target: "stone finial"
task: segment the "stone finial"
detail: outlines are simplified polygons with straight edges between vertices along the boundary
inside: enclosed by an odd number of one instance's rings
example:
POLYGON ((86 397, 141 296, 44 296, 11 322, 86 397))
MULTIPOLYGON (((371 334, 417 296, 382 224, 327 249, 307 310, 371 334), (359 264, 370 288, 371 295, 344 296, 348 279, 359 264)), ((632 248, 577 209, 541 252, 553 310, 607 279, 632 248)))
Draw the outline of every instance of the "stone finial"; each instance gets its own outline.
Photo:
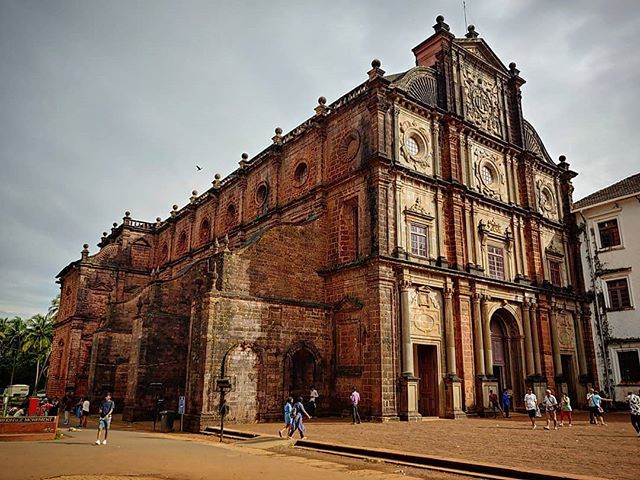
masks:
POLYGON ((443 16, 439 14, 436 18, 436 23, 433 27, 436 33, 441 32, 450 32, 450 28, 448 24, 443 20, 445 20, 443 16))
POLYGON ((560 155, 559 158, 559 167, 564 170, 568 170, 569 168, 569 164, 566 160, 566 156, 564 155, 560 155))
POLYGON ((283 132, 281 128, 280 127, 276 127, 278 128, 275 128, 275 136, 273 137, 272 138, 273 143, 277 145, 281 144, 282 142, 282 134, 283 132))
POLYGON ((566 163, 566 156, 564 155, 560 155, 559 157, 559 161, 562 165, 562 163, 566 163))
POLYGON ((125 211, 125 217, 129 218, 131 214, 130 211, 125 211))
POLYGON ((197 190, 193 190, 190 198, 190 202, 193 203, 197 200, 198 194, 197 190))
POLYGON ((517 66, 515 62, 511 62, 509 65, 509 71, 512 77, 513 76, 514 77, 519 75, 520 71, 521 70, 517 69, 517 66))
POLYGON ((219 188, 221 183, 221 177, 219 173, 216 173, 214 176, 214 180, 212 183, 214 187, 215 188, 219 188))
POLYGON ((249 157, 247 153, 245 151, 241 156, 241 161, 240 159, 239 165, 241 169, 244 169, 247 163, 247 161, 249 157))
POLYGON ((225 234, 223 241, 225 246, 224 247, 224 252, 230 252, 230 250, 229 246, 230 242, 228 234, 229 233, 225 234))
POLYGON ((217 235, 214 239, 214 243, 213 244, 215 251, 214 253, 218 253, 220 248, 220 244, 217 235))
POLYGON ((129 211, 125 211, 125 214, 123 218, 123 224, 125 225, 129 225, 131 220, 130 215, 131 215, 129 211))
POLYGON ((473 24, 469 24, 467 28, 468 32, 465 35, 466 38, 470 39, 474 39, 478 37, 479 35, 477 31, 476 32, 475 27, 473 24))
POLYGON ((83 248, 81 252, 81 256, 82 260, 86 260, 87 259, 89 254, 89 250, 88 249, 89 245, 85 243, 84 245, 83 243, 83 248))
POLYGON ((178 205, 174 204, 172 207, 172 211, 170 213, 172 217, 175 217, 177 215, 178 211, 178 205))
POLYGON ((326 106, 327 100, 324 96, 320 96, 318 99, 318 104, 315 108, 315 112, 317 116, 325 114, 328 111, 328 107, 326 106))
POLYGON ((384 75, 385 71, 380 68, 381 67, 381 63, 379 59, 373 59, 371 63, 371 65, 372 69, 367 72, 370 81, 378 77, 380 77, 384 75))
POLYGON ((112 225, 111 231, 113 232, 117 229, 118 225, 115 221, 112 225))
POLYGON ((160 226, 162 222, 162 218, 160 217, 156 217, 156 227, 159 227, 160 226))

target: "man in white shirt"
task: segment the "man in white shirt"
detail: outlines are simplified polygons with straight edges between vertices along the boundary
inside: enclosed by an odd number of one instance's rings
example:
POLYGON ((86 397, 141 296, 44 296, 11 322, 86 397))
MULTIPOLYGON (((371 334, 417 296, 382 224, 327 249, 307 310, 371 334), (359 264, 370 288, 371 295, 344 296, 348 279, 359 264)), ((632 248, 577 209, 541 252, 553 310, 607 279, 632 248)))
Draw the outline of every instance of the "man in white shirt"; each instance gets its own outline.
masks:
POLYGON ((532 388, 528 388, 528 392, 524 398, 525 410, 526 408, 530 420, 532 425, 532 429, 536 429, 536 425, 535 420, 538 406, 537 403, 537 396, 533 393, 532 388))
POLYGON ((554 430, 557 430, 557 422, 556 411, 558 404, 557 400, 549 388, 545 392, 545 396, 542 402, 545 409, 546 415, 546 426, 543 428, 546 430, 550 430, 550 421, 553 420, 554 426, 554 430))
POLYGON ((634 428, 636 432, 638 437, 640 437, 640 396, 637 395, 630 391, 629 390, 627 398, 630 408, 630 415, 631 423, 634 428))
POLYGON ((311 386, 309 395, 310 399, 309 407, 310 411, 310 415, 314 417, 316 416, 316 406, 317 408, 316 400, 319 396, 318 392, 317 391, 314 386, 311 386))

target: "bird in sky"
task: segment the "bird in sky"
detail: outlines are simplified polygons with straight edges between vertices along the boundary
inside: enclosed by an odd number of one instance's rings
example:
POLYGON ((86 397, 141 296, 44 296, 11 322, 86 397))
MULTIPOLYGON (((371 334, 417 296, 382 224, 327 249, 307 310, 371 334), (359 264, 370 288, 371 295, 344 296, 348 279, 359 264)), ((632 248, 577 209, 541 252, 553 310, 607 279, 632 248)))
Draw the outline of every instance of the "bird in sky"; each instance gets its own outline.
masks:
POLYGON ((198 171, 202 170, 202 167, 197 164, 195 165, 198 171))

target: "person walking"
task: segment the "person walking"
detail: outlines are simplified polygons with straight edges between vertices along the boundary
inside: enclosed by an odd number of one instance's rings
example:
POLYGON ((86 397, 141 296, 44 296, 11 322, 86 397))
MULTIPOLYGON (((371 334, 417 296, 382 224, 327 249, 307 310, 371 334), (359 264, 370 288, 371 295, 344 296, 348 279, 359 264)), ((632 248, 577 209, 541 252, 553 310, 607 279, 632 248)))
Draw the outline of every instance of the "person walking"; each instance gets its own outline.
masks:
POLYGON ((357 390, 355 386, 352 387, 352 392, 350 396, 351 405, 352 413, 352 424, 361 424, 361 419, 359 413, 358 407, 360 402, 360 395, 357 390))
POLYGON ((558 407, 558 401, 552 393, 550 389, 545 390, 545 396, 542 402, 543 407, 544 406, 546 414, 546 426, 543 428, 546 430, 550 430, 550 421, 553 420, 554 430, 557 430, 557 420, 556 411, 558 407))
POLYGON ((560 408, 560 426, 564 426, 564 417, 567 416, 569 424, 567 426, 572 427, 572 408, 570 403, 570 399, 566 393, 563 393, 561 397, 560 408))
POLYGON ((510 399, 509 396, 508 389, 505 389, 502 394, 502 400, 504 413, 503 413, 505 418, 510 418, 509 413, 511 405, 510 399))
POLYGON ((587 404, 587 408, 589 412, 589 416, 590 424, 596 424, 596 417, 595 412, 596 408, 593 405, 592 399, 595 392, 593 388, 590 387, 586 396, 587 404))
POLYGON ((637 395, 630 391, 629 390, 627 398, 630 408, 630 417, 631 423, 636 432, 637 436, 640 437, 640 396, 637 395))
POLYGON ((87 424, 90 411, 90 402, 88 398, 84 396, 84 400, 82 402, 82 415, 80 421, 80 427, 87 427, 87 424))
POLYGON ((525 408, 527 412, 533 429, 537 428, 535 420, 538 407, 537 402, 537 396, 533 392, 532 388, 528 388, 528 393, 524 395, 524 400, 525 408))
POLYGON ((304 401, 303 397, 299 397, 297 402, 293 406, 293 408, 295 415, 293 419, 293 425, 289 436, 292 437, 296 431, 299 431, 300 437, 302 439, 306 439, 304 422, 303 421, 303 414, 309 419, 313 418, 307 413, 304 407, 303 402, 304 401))
POLYGON ((319 395, 317 391, 314 386, 311 386, 310 391, 309 398, 310 396, 309 405, 310 414, 315 417, 316 416, 316 412, 317 404, 316 402, 319 395))
POLYGON ((278 432, 281 439, 284 431, 286 431, 288 439, 291 435, 290 434, 293 428, 293 399, 290 395, 287 399, 284 405, 284 426, 278 432))
POLYGON ((64 425, 69 425, 70 419, 70 415, 73 408, 73 400, 69 394, 65 394, 61 402, 61 404, 63 411, 64 425))
POLYGON ((589 401, 589 407, 592 412, 594 416, 595 424, 606 425, 604 421, 604 410, 602 406, 602 401, 607 401, 611 402, 613 400, 603 397, 592 388, 590 388, 590 398, 588 395, 589 401), (600 420, 600 422, 597 421, 600 420))
POLYGON ((501 406, 500 405, 499 401, 498 396, 491 388, 489 391, 489 398, 492 409, 494 416, 494 418, 497 418, 497 413, 496 409, 500 411, 502 416, 504 416, 504 413, 501 406))
POLYGON ((104 432, 104 436, 102 441, 102 445, 107 445, 107 440, 108 432, 110 428, 111 421, 114 408, 115 405, 111 398, 111 394, 107 393, 104 398, 104 400, 100 403, 99 414, 100 418, 99 418, 96 442, 95 443, 100 446, 100 437, 102 432, 104 432))

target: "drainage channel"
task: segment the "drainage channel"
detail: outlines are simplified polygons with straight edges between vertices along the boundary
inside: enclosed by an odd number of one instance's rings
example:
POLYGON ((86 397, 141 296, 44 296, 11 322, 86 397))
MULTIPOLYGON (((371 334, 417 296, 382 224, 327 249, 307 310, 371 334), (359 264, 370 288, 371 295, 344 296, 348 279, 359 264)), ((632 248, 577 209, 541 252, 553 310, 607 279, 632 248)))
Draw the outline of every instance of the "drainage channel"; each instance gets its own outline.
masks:
MULTIPOLYGON (((395 451, 342 445, 301 439, 290 442, 298 449, 307 450, 370 461, 376 460, 392 464, 424 469, 470 477, 493 480, 598 480, 597 477, 530 469, 522 469, 498 465, 452 459, 395 451)), ((258 442, 260 438, 274 439, 271 435, 264 435, 234 430, 224 429, 224 439, 243 441, 253 440, 258 442)), ((209 435, 220 435, 220 429, 216 427, 207 427, 202 433, 209 435)))

